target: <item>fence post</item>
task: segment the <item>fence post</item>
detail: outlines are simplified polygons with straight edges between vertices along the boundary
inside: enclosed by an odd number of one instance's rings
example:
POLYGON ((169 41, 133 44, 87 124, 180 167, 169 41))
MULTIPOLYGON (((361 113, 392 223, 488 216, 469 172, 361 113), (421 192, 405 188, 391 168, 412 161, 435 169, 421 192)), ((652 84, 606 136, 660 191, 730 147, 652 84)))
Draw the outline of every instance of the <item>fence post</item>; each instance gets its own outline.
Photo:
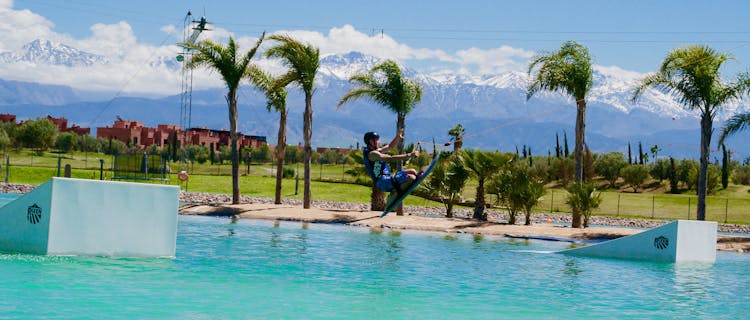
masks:
POLYGON ((61 155, 62 154, 58 153, 57 164, 57 177, 60 177, 61 175, 61 155))
POLYGON ((687 216, 687 220, 690 220, 690 211, 691 199, 692 198, 688 197, 688 207, 687 216))
POLYGON ((554 196, 554 189, 551 189, 551 200, 550 209, 550 213, 553 213, 554 196))
POLYGON ((100 165, 100 180, 103 180, 103 171, 104 163, 104 159, 99 159, 100 165))
POLYGON ((652 195, 652 220, 654 217, 654 213, 655 209, 654 211, 655 205, 655 195, 652 195))
POLYGON ((724 223, 727 223, 728 217, 728 198, 726 198, 725 201, 725 218, 724 223))
POLYGON ((621 193, 618 192, 617 209, 617 216, 619 216, 620 212, 620 201, 621 193))
POLYGON ((5 181, 3 181, 7 184, 9 181, 9 170, 10 164, 9 159, 9 155, 10 154, 6 155, 5 176, 5 181))

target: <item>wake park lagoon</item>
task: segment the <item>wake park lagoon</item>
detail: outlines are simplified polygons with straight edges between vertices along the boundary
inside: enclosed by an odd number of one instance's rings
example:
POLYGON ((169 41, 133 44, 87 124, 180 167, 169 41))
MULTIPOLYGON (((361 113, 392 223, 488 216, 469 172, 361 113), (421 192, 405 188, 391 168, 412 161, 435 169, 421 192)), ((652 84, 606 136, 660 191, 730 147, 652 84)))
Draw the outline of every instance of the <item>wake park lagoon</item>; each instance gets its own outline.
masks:
POLYGON ((383 230, 336 224, 312 224, 297 222, 193 216, 179 216, 175 258, 126 258, 36 255, 11 253, 0 254, 1 287, 0 316, 12 318, 146 318, 155 319, 262 318, 356 319, 367 318, 407 319, 418 318, 450 319, 555 318, 743 318, 746 314, 750 255, 718 251, 715 263, 682 262, 670 263, 571 256, 551 253, 572 247, 569 243, 423 231, 383 230))

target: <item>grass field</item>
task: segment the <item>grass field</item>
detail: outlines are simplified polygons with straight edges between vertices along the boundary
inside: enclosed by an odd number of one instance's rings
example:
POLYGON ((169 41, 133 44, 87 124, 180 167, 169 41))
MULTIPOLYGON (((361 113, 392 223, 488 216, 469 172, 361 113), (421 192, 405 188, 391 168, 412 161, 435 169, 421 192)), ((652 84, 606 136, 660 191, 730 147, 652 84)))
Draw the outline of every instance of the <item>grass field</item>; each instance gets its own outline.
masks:
MULTIPOLYGON (((609 191, 604 190, 602 194, 603 201, 594 214, 599 215, 642 218, 695 219, 697 197, 693 194, 666 194, 662 192, 636 193, 609 191)), ((354 178, 345 174, 352 166, 342 165, 313 165, 311 173, 312 177, 312 199, 319 200, 364 203, 370 202, 370 187, 353 184, 354 178)), ((750 224, 750 187, 746 186, 731 185, 727 189, 721 190, 715 195, 707 197, 707 220, 732 223, 750 224)), ((39 184, 57 175, 58 155, 51 153, 38 156, 28 151, 10 153, 9 181, 16 183, 39 184)), ((196 164, 189 168, 190 180, 187 186, 187 191, 230 194, 231 190, 231 166, 227 164, 220 165, 196 164)), ((275 164, 252 164, 248 174, 247 165, 240 166, 240 190, 243 195, 266 197, 273 197, 275 188, 275 164)), ((99 154, 74 153, 59 156, 61 167, 70 164, 73 169, 71 177, 89 179, 100 179, 100 159, 104 159, 104 169, 102 173, 104 179, 112 179, 111 167, 112 157, 99 154)), ((547 190, 534 212, 569 212, 565 201, 567 192, 559 187, 547 190)), ((299 164, 287 165, 297 171, 300 177, 299 182, 295 179, 285 179, 283 183, 283 198, 302 199, 303 187, 303 167, 299 164), (298 182, 298 192, 295 195, 295 187, 298 182)), ((439 203, 414 196, 406 199, 405 205, 434 206, 443 206, 439 203)), ((464 191, 464 199, 475 199, 476 181, 469 181, 464 191)), ((175 173, 180 169, 179 164, 172 163, 172 173, 167 181, 152 181, 156 183, 178 184, 175 173)), ((3 178, 5 174, 5 164, 3 160, 3 169, 0 174, 3 178)), ((495 197, 490 195, 487 201, 493 201, 495 197)))

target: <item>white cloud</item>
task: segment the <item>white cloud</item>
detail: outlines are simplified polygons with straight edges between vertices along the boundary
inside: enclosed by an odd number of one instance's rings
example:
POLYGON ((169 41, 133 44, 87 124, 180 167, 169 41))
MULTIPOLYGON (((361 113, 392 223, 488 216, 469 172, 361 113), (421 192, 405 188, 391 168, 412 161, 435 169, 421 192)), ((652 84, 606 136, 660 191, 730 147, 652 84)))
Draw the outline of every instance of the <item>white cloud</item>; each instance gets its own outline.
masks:
POLYGON ((287 34, 295 38, 312 44, 320 48, 321 55, 338 54, 348 53, 354 51, 385 59, 392 59, 403 62, 409 60, 434 59, 449 61, 453 59, 442 50, 430 49, 418 49, 399 43, 387 34, 383 34, 369 35, 359 31, 350 25, 344 25, 343 27, 330 29, 327 35, 315 31, 295 30, 286 30, 273 32, 280 34, 287 34))
POLYGON ((4 35, 0 39, 0 51, 12 51, 20 49, 22 46, 34 39, 51 39, 56 36, 51 30, 54 26, 53 23, 43 17, 28 10, 12 10, 12 1, 8 0, 0 0, 0 33, 4 35))
POLYGON ((462 65, 472 67, 480 74, 491 74, 510 71, 526 71, 528 59, 534 55, 534 52, 514 48, 507 46, 503 46, 486 50, 475 48, 461 50, 456 53, 457 62, 462 65))
POLYGON ((647 74, 628 70, 626 70, 616 66, 608 66, 594 65, 593 68, 597 71, 603 75, 610 77, 614 77, 619 78, 626 81, 636 81, 641 79, 647 74))
MULTIPOLYGON (((151 45, 140 42, 131 25, 125 21, 109 24, 98 23, 90 27, 91 34, 84 38, 75 39, 68 35, 55 32, 53 23, 45 18, 28 10, 14 10, 12 0, 0 0, 0 30, 4 35, 0 40, 0 52, 17 51, 24 45, 36 39, 46 39, 72 46, 80 50, 104 56, 109 60, 109 64, 77 68, 46 66, 27 63, 5 64, 0 70, 0 78, 17 80, 66 85, 83 90, 121 91, 125 94, 171 95, 179 92, 182 75, 173 58, 183 51, 175 44, 182 41, 182 29, 173 25, 165 25, 160 29, 167 37, 162 45, 151 45)), ((453 52, 428 48, 415 48, 400 42, 387 34, 369 34, 359 31, 349 24, 329 29, 327 33, 303 30, 282 30, 273 33, 284 33, 320 48, 321 56, 347 53, 355 51, 385 59, 393 59, 408 67, 445 78, 467 77, 496 74, 511 71, 526 71, 528 60, 534 53, 526 50, 505 46, 486 49, 470 48, 453 52)), ((202 33, 199 39, 209 39, 223 43, 232 35, 242 50, 248 50, 254 46, 260 34, 250 35, 235 35, 232 31, 213 26, 210 31, 202 33)), ((194 72, 194 88, 223 87, 219 75, 214 72, 194 72)), ((283 68, 278 61, 262 58, 262 51, 273 43, 266 40, 256 56, 259 65, 276 74, 283 72, 283 68)), ((620 76, 637 77, 641 75, 614 67, 596 66, 602 74, 616 74, 620 76)))

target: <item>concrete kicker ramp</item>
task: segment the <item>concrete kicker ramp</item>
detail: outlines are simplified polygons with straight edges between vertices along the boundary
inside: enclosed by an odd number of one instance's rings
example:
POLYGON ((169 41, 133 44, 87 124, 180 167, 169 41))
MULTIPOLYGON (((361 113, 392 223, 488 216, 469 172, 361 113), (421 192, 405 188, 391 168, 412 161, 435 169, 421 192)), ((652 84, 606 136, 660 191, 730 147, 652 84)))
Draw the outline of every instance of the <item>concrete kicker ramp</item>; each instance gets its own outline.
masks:
POLYGON ((656 228, 651 229, 632 235, 592 245, 561 251, 559 253, 571 255, 618 258, 668 262, 691 261, 714 262, 716 258, 717 222, 678 220, 656 228))
POLYGON ((63 178, 52 178, 26 194, 0 208, 0 251, 56 255, 94 255, 128 257, 173 257, 175 252, 179 187, 174 186, 63 178))

